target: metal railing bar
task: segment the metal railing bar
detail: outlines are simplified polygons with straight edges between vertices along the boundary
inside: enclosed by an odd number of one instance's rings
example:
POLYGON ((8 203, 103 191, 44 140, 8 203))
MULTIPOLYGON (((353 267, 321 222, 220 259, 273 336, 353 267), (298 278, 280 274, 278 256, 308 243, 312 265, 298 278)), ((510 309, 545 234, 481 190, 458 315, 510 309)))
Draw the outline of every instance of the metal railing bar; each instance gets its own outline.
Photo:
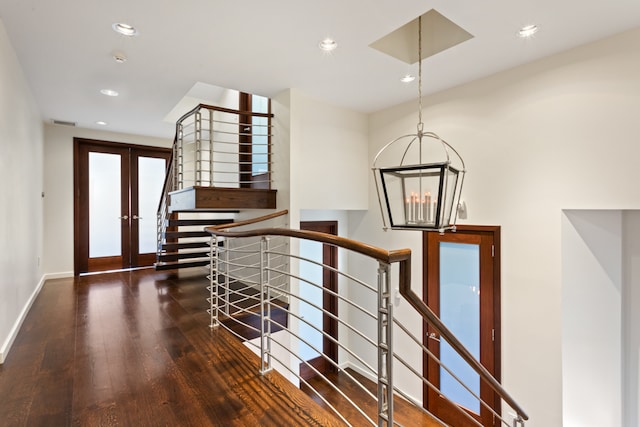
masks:
MULTIPOLYGON (((245 250, 240 251, 230 250, 225 252, 231 255, 236 255, 234 258, 234 263, 237 263, 239 261, 245 260, 253 258, 258 255, 259 255, 252 251, 243 251, 245 250), (241 253, 243 255, 237 255, 241 253)), ((259 264, 254 263, 248 264, 245 266, 249 268, 259 267, 259 264)), ((232 266, 231 262, 223 261, 228 264, 232 266)))
MULTIPOLYGON (((328 289, 324 288, 323 291, 335 296, 340 300, 346 303, 350 306, 356 308, 361 312, 366 315, 375 320, 377 319, 377 316, 365 308, 353 302, 348 300, 346 297, 328 289)), ((286 272, 278 270, 270 269, 268 270, 279 273, 306 283, 313 286, 317 288, 322 288, 322 287, 306 279, 296 275, 290 274, 286 272)), ((315 304, 303 298, 297 297, 297 299, 304 301, 313 306, 317 307, 315 304)))
MULTIPOLYGON (((423 353, 427 354, 432 359, 450 375, 454 378, 459 385, 460 385, 477 400, 481 403, 495 415, 499 417, 500 416, 473 391, 456 375, 432 352, 422 343, 418 339, 415 335, 408 331, 406 327, 394 319, 394 324, 400 328, 411 339, 419 346, 422 348, 423 353)), ((423 375, 414 370, 396 354, 394 352, 394 355, 406 368, 411 370, 416 376, 420 377, 423 375)))
MULTIPOLYGON (((289 310, 284 310, 290 315, 296 318, 302 322, 310 326, 318 332, 320 332, 323 336, 323 337, 327 338, 339 346, 339 348, 343 350, 350 355, 365 368, 372 374, 376 374, 375 368, 374 368, 361 357, 355 353, 350 349, 330 335, 319 329, 295 313, 289 310)), ((375 343, 371 342, 369 343, 375 347, 375 343)), ((322 355, 324 358, 325 356, 323 353, 322 355)), ((294 335, 291 331, 290 333, 294 335)), ((340 367, 336 365, 336 367, 340 367)), ((347 373, 349 376, 351 375, 347 373)))
POLYGON ((299 260, 306 261, 313 264, 320 266, 326 269, 336 273, 342 277, 349 279, 354 282, 366 288, 373 292, 377 292, 376 288, 357 278, 353 276, 346 273, 340 271, 336 268, 305 258, 298 256, 294 254, 287 255, 283 253, 272 251, 268 253, 284 256, 287 256, 291 258, 295 258, 299 260))
POLYGON ((440 337, 445 339, 467 364, 472 367, 489 386, 513 409, 525 420, 528 420, 528 416, 524 411, 510 395, 485 367, 479 363, 471 353, 449 329, 422 300, 421 298, 416 295, 406 283, 400 283, 400 292, 404 297, 433 328, 439 333, 440 337))
POLYGON ((235 242, 239 239, 232 239, 227 241, 230 243, 234 243, 233 247, 227 246, 224 247, 224 252, 235 253, 255 253, 259 254, 259 251, 255 250, 256 249, 250 250, 246 249, 259 246, 259 241, 255 242, 250 242, 246 244, 242 245, 235 246, 235 242))
POLYGON ((228 314, 224 314, 228 320, 230 320, 238 324, 240 324, 246 327, 254 330, 259 333, 260 331, 259 329, 255 328, 250 325, 243 322, 233 316, 239 313, 245 313, 252 316, 256 317, 260 317, 260 314, 252 311, 251 312, 250 308, 254 308, 256 307, 243 308, 234 303, 227 301, 224 301, 224 303, 237 310, 228 314))
MULTIPOLYGON (((320 309, 335 320, 340 324, 347 328, 366 341, 373 346, 376 347, 377 343, 373 340, 357 329, 353 326, 345 322, 345 320, 341 319, 333 314, 322 309, 320 309)), ((308 300, 299 297, 289 291, 279 289, 278 291, 290 297, 298 300, 303 301, 313 306, 313 303, 308 302, 308 300)), ((291 311, 290 314, 294 315, 291 311)))
MULTIPOLYGON (((324 379, 329 387, 340 394, 355 409, 373 425, 376 424, 370 417, 341 390, 330 381, 314 367, 308 364, 296 354, 277 340, 274 340, 274 343, 284 350, 292 355, 296 359, 310 367, 313 371, 324 379)), ((349 421, 328 402, 325 397, 318 393, 316 389, 308 383, 308 381, 303 378, 297 373, 292 370, 288 365, 276 357, 275 357, 272 351, 271 357, 280 362, 285 368, 287 370, 302 382, 308 387, 326 404, 346 423, 350 426, 352 425, 349 421)), ((341 369, 342 373, 346 371, 341 369)))
POLYGON ((229 261, 225 261, 221 263, 221 265, 239 267, 241 267, 241 269, 259 269, 259 265, 251 264, 253 265, 244 265, 229 261))
MULTIPOLYGON (((400 323, 395 318, 393 323, 406 333, 408 337, 421 347, 424 353, 426 354, 432 359, 450 375, 471 395, 483 406, 491 412, 495 416, 500 419, 502 418, 491 406, 482 399, 473 391, 436 356, 427 348, 411 333, 400 323)), ((412 367, 400 356, 394 352, 394 357, 406 368, 419 378, 423 378, 423 384, 426 380, 421 373, 417 371, 412 367)))
MULTIPOLYGON (((348 427, 353 425, 320 393, 312 386, 309 383, 309 382, 300 376, 299 373, 294 372, 288 365, 281 360, 274 356, 272 351, 271 357, 280 363, 284 368, 286 370, 299 380, 300 382, 304 384, 320 399, 333 411, 335 415, 339 417, 348 427)), ((274 343, 285 350, 285 351, 289 352, 291 351, 276 340, 275 339, 274 343)), ((330 382, 326 383, 331 386, 330 382)))

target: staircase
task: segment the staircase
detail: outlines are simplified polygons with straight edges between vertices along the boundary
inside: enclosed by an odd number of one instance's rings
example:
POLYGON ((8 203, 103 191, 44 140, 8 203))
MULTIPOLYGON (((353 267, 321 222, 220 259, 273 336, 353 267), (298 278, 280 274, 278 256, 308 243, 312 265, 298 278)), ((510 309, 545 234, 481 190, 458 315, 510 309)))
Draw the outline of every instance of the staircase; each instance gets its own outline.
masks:
MULTIPOLYGON (((183 212, 178 211, 172 213, 165 221, 165 230, 162 234, 159 244, 159 249, 155 266, 156 270, 164 270, 208 266, 210 257, 209 235, 203 228, 233 222, 233 217, 221 218, 221 212, 201 212, 195 213, 187 211, 183 212)), ((226 215, 233 215, 236 211, 228 211, 226 215)))
MULTIPOLYGON (((271 189, 271 114, 267 112, 242 111, 201 104, 180 118, 177 123, 172 152, 157 213, 157 249, 155 269, 164 270, 208 266, 210 257, 209 235, 203 228, 233 222, 236 214, 245 209, 276 209, 276 190, 271 189)), ((239 104, 251 106, 251 102, 239 104)), ((240 94, 245 97, 252 95, 240 94)))

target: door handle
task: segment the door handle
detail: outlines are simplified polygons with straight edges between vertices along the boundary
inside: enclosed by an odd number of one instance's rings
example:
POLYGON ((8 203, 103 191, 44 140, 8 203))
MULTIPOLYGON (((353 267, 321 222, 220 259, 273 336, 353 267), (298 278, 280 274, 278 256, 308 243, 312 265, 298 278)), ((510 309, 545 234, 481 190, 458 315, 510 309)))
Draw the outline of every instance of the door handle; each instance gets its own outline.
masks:
POLYGON ((124 220, 128 220, 129 219, 128 215, 124 215, 120 217, 117 218, 124 220))
POLYGON ((137 219, 143 219, 143 218, 138 216, 134 214, 132 217, 132 219, 136 220, 137 219))
POLYGON ((427 338, 434 340, 438 342, 440 342, 440 339, 436 333, 432 332, 431 333, 427 333, 427 338))

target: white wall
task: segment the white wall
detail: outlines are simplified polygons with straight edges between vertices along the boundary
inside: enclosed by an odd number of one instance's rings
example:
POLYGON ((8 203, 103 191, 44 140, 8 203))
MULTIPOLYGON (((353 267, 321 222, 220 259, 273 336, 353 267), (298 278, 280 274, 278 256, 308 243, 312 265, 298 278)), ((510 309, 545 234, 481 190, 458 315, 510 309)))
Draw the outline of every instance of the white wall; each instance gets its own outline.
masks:
POLYGON ((92 130, 65 126, 46 124, 44 130, 45 145, 44 152, 44 190, 46 195, 44 206, 45 217, 44 224, 44 266, 45 272, 53 276, 67 276, 73 274, 74 251, 73 196, 73 138, 77 137, 115 142, 164 147, 171 147, 173 138, 165 139, 92 130))
MULTIPOLYGON (((452 144, 463 156, 468 169, 463 196, 468 208, 468 223, 502 225, 502 277, 503 383, 531 416, 528 426, 562 426, 562 328, 561 221, 563 209, 639 209, 640 199, 637 184, 640 180, 637 115, 640 110, 640 28, 632 31, 470 83, 426 98, 424 113, 425 129, 435 132, 452 144)), ((351 237, 387 248, 410 247, 414 252, 413 287, 420 292, 420 234, 412 231, 381 232, 380 212, 372 207, 367 213, 353 212, 349 220, 351 237)), ((370 157, 387 142, 416 128, 415 101, 370 115, 370 157)), ((369 206, 377 206, 373 184, 370 179, 369 206)))
POLYGON ((367 162, 368 144, 367 115, 327 104, 308 97, 297 90, 292 90, 292 108, 295 130, 292 136, 292 180, 291 184, 296 203, 300 209, 338 210, 368 209, 368 180, 369 166, 367 162))
POLYGON ((623 272, 622 305, 622 335, 623 339, 622 382, 623 426, 640 426, 640 309, 640 261, 640 211, 624 211, 622 218, 622 268, 623 272))
POLYGON ((563 426, 568 427, 599 426, 620 426, 622 422, 622 287, 622 212, 617 210, 568 210, 562 218, 562 362, 563 426))
POLYGON ((42 120, 17 58, 6 33, 4 23, 0 20, 0 179, 2 185, 0 207, 0 243, 2 247, 0 254, 0 364, 4 361, 25 315, 42 284, 43 271, 42 266, 43 201, 41 197, 42 187, 43 135, 42 120))

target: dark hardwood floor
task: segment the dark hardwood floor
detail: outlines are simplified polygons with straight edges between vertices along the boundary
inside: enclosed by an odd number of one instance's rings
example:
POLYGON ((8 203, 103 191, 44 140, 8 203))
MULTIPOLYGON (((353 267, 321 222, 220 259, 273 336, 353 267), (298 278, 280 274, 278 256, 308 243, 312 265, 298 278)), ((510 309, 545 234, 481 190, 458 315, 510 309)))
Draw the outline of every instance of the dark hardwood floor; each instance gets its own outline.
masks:
POLYGON ((275 372, 262 376, 258 372, 258 358, 227 332, 221 329, 210 330, 207 309, 207 282, 201 271, 159 272, 151 270, 138 270, 47 281, 29 313, 4 365, 0 365, 0 426, 330 426, 342 424, 275 372))

